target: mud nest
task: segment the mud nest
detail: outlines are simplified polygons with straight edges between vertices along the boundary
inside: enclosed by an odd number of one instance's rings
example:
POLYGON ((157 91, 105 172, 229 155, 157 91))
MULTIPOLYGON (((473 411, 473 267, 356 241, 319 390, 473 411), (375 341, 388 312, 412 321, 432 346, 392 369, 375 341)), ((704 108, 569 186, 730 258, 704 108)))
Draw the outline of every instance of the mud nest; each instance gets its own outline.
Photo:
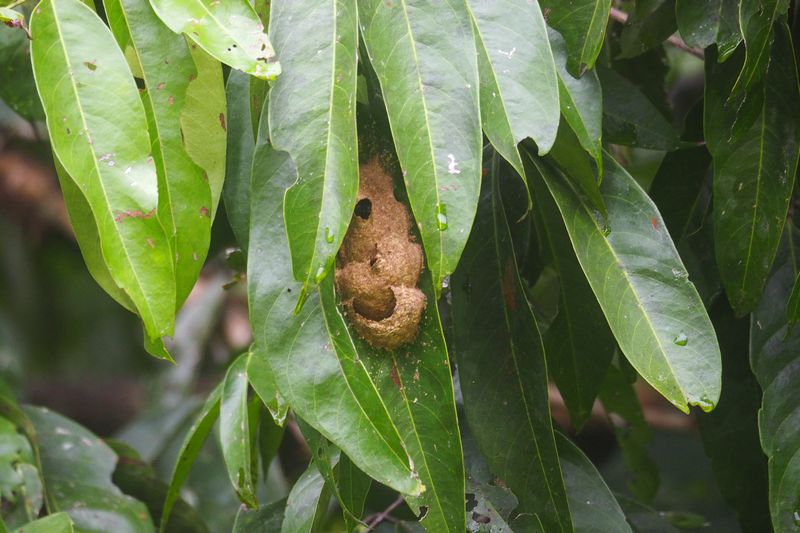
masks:
POLYGON ((426 296, 417 286, 424 267, 423 251, 411 232, 412 220, 408 208, 394 197, 392 179, 378 155, 374 155, 370 160, 360 165, 360 186, 352 220, 338 255, 335 282, 346 315, 358 334, 372 346, 392 350, 415 340, 426 304, 426 296))

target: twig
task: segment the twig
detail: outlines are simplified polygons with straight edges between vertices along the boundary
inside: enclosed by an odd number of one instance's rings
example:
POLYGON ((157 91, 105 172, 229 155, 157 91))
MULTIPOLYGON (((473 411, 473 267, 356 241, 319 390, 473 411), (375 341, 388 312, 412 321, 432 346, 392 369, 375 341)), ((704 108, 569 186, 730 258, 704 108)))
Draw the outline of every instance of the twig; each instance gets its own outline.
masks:
MULTIPOLYGON (((704 59, 704 52, 699 49, 691 47, 688 45, 681 39, 675 35, 672 35, 665 40, 668 44, 692 55, 700 59, 704 59)), ((625 24, 628 22, 628 14, 621 10, 611 7, 609 14, 609 18, 620 23, 625 24)))
POLYGON ((403 496, 398 496, 398 498, 393 502, 383 511, 375 516, 372 520, 368 519, 364 521, 368 526, 367 532, 374 530, 374 528, 388 518, 391 512, 401 505, 404 501, 403 496))

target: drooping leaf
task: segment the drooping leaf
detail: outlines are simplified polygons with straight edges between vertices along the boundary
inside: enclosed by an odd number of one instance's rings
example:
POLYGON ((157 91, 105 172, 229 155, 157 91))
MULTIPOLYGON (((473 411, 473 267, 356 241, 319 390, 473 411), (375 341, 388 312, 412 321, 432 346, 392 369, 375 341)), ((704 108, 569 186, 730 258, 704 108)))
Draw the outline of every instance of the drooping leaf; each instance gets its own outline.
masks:
POLYGON ((798 238, 795 228, 789 227, 784 233, 783 245, 774 270, 767 283, 762 300, 751 316, 750 335, 750 364, 763 392, 758 419, 761 446, 768 458, 769 504, 773 528, 777 531, 791 531, 797 528, 798 488, 800 481, 800 390, 797 385, 800 374, 800 329, 794 328, 789 332, 786 317, 786 301, 800 267, 797 262, 798 238))
POLYGON ((175 300, 175 279, 169 241, 159 220, 158 207, 157 175, 151 158, 145 113, 132 76, 110 32, 95 13, 77 0, 47 0, 39 5, 31 20, 32 41, 31 57, 38 90, 46 113, 51 142, 56 155, 83 194, 95 218, 103 257, 116 284, 125 290, 142 318, 149 338, 154 340, 171 333, 174 326, 175 300))
POLYGON ((253 476, 251 449, 251 432, 250 421, 248 417, 248 377, 247 373, 248 361, 251 356, 248 352, 236 359, 230 366, 222 383, 219 411, 221 448, 231 481, 240 499, 250 507, 257 507, 255 480, 253 476))
POLYGON ((750 368, 748 352, 749 330, 747 319, 736 319, 728 303, 722 298, 709 310, 720 340, 723 363, 723 388, 719 404, 713 412, 702 415, 697 419, 706 454, 709 458, 721 494, 736 511, 742 530, 747 532, 770 531, 768 496, 767 460, 760 446, 758 428, 758 412, 761 402, 761 390, 750 368))
POLYGON ((270 30, 277 52, 284 64, 284 71, 269 93, 269 124, 272 142, 276 149, 288 152, 297 170, 298 182, 286 191, 284 202, 284 217, 295 279, 304 283, 299 304, 309 290, 319 283, 332 267, 350 221, 358 189, 358 168, 356 120, 356 87, 358 39, 356 0, 279 0, 271 3, 270 30))
POLYGON ((495 147, 520 175, 524 177, 524 170, 517 146, 524 139, 530 137, 536 142, 540 155, 547 153, 555 140, 559 122, 559 86, 545 22, 537 1, 517 0, 496 1, 492 0, 468 0, 467 4, 474 24, 479 67, 481 116, 484 131, 495 147))
POLYGON ((561 467, 566 485, 572 519, 576 532, 587 532, 591 531, 608 532, 631 532, 630 526, 626 521, 625 516, 614 496, 595 467, 579 448, 561 433, 556 433, 556 440, 561 467))
MULTIPOLYGON (((270 413, 274 422, 279 426, 283 428, 288 412, 288 406, 278 391, 274 375, 270 366, 262 357, 254 356, 250 356, 248 360, 247 372, 249 381, 254 390, 270 413)), ((251 349, 251 354, 258 354, 259 350, 255 349, 251 349)))
POLYGON ((178 306, 185 300, 196 281, 209 247, 211 222, 211 194, 209 184, 203 177, 203 170, 191 160, 184 147, 180 121, 188 87, 192 79, 196 77, 196 67, 184 38, 171 32, 156 16, 147 0, 104 0, 104 5, 111 29, 122 49, 127 37, 140 66, 145 88, 141 95, 148 118, 152 151, 158 177, 158 215, 170 239, 175 264, 176 300, 178 306))
POLYGON ((469 13, 465 4, 440 2, 412 6, 405 2, 387 4, 382 0, 358 0, 363 39, 372 65, 379 80, 411 206, 422 237, 428 265, 438 295, 444 278, 455 269, 469 234, 478 201, 481 173, 481 130, 478 92, 479 88, 477 57, 469 13))
POLYGON ((572 531, 566 494, 558 460, 549 409, 544 348, 518 272, 505 213, 501 202, 497 175, 484 180, 476 223, 466 247, 462 263, 451 279, 453 323, 459 374, 468 425, 491 469, 519 498, 518 512, 537 515, 547 531, 572 531))
POLYGON ((243 506, 239 510, 233 526, 232 533, 274 533, 279 532, 284 519, 284 513, 287 502, 285 498, 281 500, 261 506, 255 510, 251 510, 243 506))
POLYGON ((606 209, 600 190, 600 185, 602 174, 602 159, 598 162, 593 160, 581 145, 575 133, 565 122, 559 126, 557 140, 547 157, 563 174, 569 181, 603 216, 607 216, 606 209))
POLYGON ((596 160, 598 168, 602 169, 601 161, 602 157, 602 90, 598 76, 594 70, 586 72, 579 78, 573 77, 567 69, 567 53, 564 39, 559 33, 549 28, 548 33, 555 61, 559 82, 559 95, 561 112, 582 146, 596 160))
POLYGON ((693 0, 676 0, 675 6, 677 26, 681 36, 687 45, 703 49, 716 42, 720 57, 727 57, 742 39, 738 23, 738 0, 711 0, 704 2, 697 2, 693 0))
POLYGON ((742 69, 731 90, 730 95, 735 95, 747 90, 760 80, 767 70, 767 66, 770 62, 770 50, 773 38, 773 23, 786 13, 790 4, 790 0, 756 0, 739 2, 739 24, 745 45, 746 53, 742 69))
POLYGON ((252 124, 251 89, 251 77, 239 70, 231 70, 226 84, 227 110, 227 144, 226 173, 223 194, 226 214, 237 241, 243 250, 247 250, 249 230, 250 186, 255 140, 252 124))
POLYGON ((604 140, 612 143, 657 150, 674 150, 680 146, 679 135, 672 126, 645 95, 632 83, 612 69, 598 67, 597 71, 602 86, 603 98, 603 116, 604 140))
POLYGON ((199 412, 197 418, 185 436, 172 473, 162 512, 159 531, 164 532, 172 509, 180 495, 180 490, 188 475, 194 461, 200 452, 205 441, 220 413, 220 401, 222 389, 222 383, 211 392, 199 412))
POLYGON ((280 74, 281 68, 260 19, 248 0, 229 0, 222 2, 210 0, 150 0, 154 9, 163 22, 175 33, 183 33, 218 60, 234 68, 264 79, 273 79, 280 74))
POLYGON ((251 220, 248 262, 248 289, 251 320, 256 341, 253 357, 262 358, 269 366, 280 393, 297 414, 345 452, 356 465, 375 479, 406 494, 420 492, 419 481, 413 478, 408 456, 381 397, 362 360, 357 357, 350 341, 333 335, 328 328, 336 326, 340 336, 344 327, 342 318, 338 315, 338 324, 328 325, 323 318, 317 293, 313 292, 298 315, 293 312, 301 285, 292 276, 288 245, 284 227, 282 202, 284 191, 296 180, 296 172, 288 154, 273 149, 268 139, 261 136, 254 156, 259 162, 255 169, 251 192, 251 220))
POLYGON ((97 437, 76 423, 51 411, 42 408, 26 407, 25 411, 36 429, 38 449, 40 454, 48 508, 53 513, 62 511, 67 513, 78 528, 83 531, 125 531, 145 533, 155 531, 147 509, 140 501, 124 495, 111 481, 118 456, 97 437))
POLYGON ((287 499, 281 531, 283 533, 314 533, 320 531, 327 509, 331 494, 330 487, 313 461, 294 485, 287 499))
POLYGON ((623 353, 642 376, 674 405, 686 413, 693 404, 709 411, 716 404, 720 389, 720 356, 715 334, 695 287, 687 278, 687 273, 656 207, 629 174, 606 154, 604 178, 601 189, 608 213, 606 221, 579 199, 560 176, 535 161, 561 213, 578 259, 623 353))
POLYGON ((365 364, 398 431, 409 456, 414 474, 425 489, 420 493, 403 495, 414 513, 420 514, 422 507, 428 508, 421 523, 427 530, 448 533, 461 533, 465 529, 464 496, 464 467, 449 356, 435 299, 432 280, 427 270, 421 277, 419 287, 427 297, 427 307, 422 317, 415 341, 388 354, 372 347, 347 328, 346 324, 336 306, 332 280, 321 287, 321 303, 333 343, 336 349, 360 360, 365 364))
POLYGON ((62 512, 58 512, 31 522, 17 529, 15 533, 71 533, 75 531, 75 525, 68 513, 62 512))
POLYGON ((222 192, 226 166, 226 97, 221 63, 193 44, 190 48, 198 74, 189 84, 181 116, 181 125, 185 148, 192 160, 204 170, 203 179, 208 181, 211 193, 210 219, 214 220, 222 192))
POLYGON ((754 308, 759 300, 779 243, 788 208, 800 151, 800 90, 791 39, 785 25, 776 25, 769 69, 762 84, 746 97, 756 99, 753 104, 726 103, 737 72, 737 64, 732 60, 720 65, 709 59, 707 77, 705 105, 705 128, 707 144, 713 157, 714 179, 714 230, 717 265, 728 296, 737 313, 744 313, 754 308), (741 132, 734 140, 730 139, 735 128, 741 132), (744 113, 746 107, 752 112, 744 113))
POLYGON ((612 2, 608 0, 576 0, 568 3, 561 0, 542 0, 541 4, 544 8, 548 24, 562 35, 566 41, 568 54, 567 68, 570 74, 578 78, 588 69, 592 69, 601 49, 604 40, 608 17, 612 2))
POLYGON ((632 495, 642 502, 651 502, 658 491, 660 480, 658 466, 650 455, 648 448, 652 440, 652 433, 644 417, 643 411, 634 388, 635 372, 632 379, 615 364, 608 368, 600 395, 602 403, 629 474, 626 484, 632 495))
POLYGON ((368 496, 372 483, 371 478, 355 466, 346 455, 341 454, 337 468, 338 493, 342 506, 349 509, 350 513, 345 513, 344 519, 348 531, 353 531, 357 526, 363 514, 367 496, 368 496))
POLYGON ((676 16, 676 0, 655 0, 647 2, 638 2, 633 13, 629 18, 620 36, 621 58, 628 58, 637 56, 659 45, 677 29, 676 16))
POLYGON ((579 430, 589 418, 596 397, 603 383, 606 371, 616 348, 615 340, 573 250, 567 245, 569 237, 560 214, 535 168, 530 173, 533 185, 537 230, 545 255, 551 261, 559 276, 559 296, 558 313, 545 334, 544 341, 549 369, 570 412, 572 425, 579 430))

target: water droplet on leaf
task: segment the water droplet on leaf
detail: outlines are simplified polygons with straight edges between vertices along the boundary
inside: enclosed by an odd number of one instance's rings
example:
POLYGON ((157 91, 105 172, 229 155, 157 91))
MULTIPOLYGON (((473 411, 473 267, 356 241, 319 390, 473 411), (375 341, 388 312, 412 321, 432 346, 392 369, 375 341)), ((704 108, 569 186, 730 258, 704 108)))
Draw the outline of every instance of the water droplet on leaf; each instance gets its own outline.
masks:
POLYGON ((447 230, 448 224, 446 213, 446 205, 439 203, 441 204, 437 204, 437 221, 438 229, 441 231, 447 230))
POLYGON ((680 333, 675 337, 673 341, 675 345, 682 346, 686 346, 688 343, 688 338, 684 333, 680 333))

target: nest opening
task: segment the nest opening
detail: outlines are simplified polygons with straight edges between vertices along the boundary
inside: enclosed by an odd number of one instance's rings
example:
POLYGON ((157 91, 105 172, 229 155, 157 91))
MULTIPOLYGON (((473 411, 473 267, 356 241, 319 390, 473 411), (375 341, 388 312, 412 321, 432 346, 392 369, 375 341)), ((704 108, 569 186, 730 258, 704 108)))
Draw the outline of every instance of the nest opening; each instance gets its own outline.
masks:
POLYGON ((372 204, 371 199, 365 198, 358 201, 355 206, 354 210, 354 214, 360 218, 364 220, 369 220, 372 210, 372 204))

